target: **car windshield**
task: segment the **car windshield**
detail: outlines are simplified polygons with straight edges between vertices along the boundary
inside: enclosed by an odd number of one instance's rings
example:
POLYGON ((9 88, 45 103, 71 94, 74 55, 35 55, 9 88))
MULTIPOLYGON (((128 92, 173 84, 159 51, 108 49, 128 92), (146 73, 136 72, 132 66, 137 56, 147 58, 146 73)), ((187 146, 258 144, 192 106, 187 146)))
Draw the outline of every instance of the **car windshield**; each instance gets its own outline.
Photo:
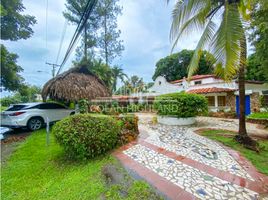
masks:
POLYGON ((9 107, 6 111, 18 111, 23 109, 27 107, 27 105, 13 105, 9 107))

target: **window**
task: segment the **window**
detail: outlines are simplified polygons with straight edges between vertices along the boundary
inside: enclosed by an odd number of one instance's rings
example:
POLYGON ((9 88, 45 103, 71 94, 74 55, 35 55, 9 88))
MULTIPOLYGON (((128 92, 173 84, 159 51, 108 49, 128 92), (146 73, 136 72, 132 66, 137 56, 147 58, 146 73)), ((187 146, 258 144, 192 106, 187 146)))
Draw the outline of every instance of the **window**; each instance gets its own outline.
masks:
POLYGON ((226 106, 226 96, 218 96, 218 106, 222 106, 220 107, 226 106))
POLYGON ((194 85, 199 85, 203 82, 201 81, 196 81, 195 80, 194 85))
POLYGON ((27 106, 25 105, 13 105, 6 110, 7 111, 17 111, 22 110, 27 106))
POLYGON ((64 109, 65 107, 61 105, 53 103, 43 103, 45 104, 40 104, 39 108, 42 109, 64 109))
POLYGON ((208 101, 208 106, 215 106, 215 97, 213 96, 208 96, 206 97, 208 101))
POLYGON ((39 109, 51 109, 51 107, 49 103, 43 103, 45 104, 40 104, 39 107, 39 109))
POLYGON ((161 85, 161 81, 159 81, 159 85, 161 85))

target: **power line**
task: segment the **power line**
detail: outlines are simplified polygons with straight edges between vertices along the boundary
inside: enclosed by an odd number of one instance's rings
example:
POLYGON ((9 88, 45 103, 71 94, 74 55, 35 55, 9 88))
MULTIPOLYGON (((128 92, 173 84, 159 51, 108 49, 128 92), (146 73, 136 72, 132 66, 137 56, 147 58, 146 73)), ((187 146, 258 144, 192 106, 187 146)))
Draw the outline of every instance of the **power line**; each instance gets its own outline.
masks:
POLYGON ((81 33, 87 22, 87 20, 92 12, 93 9, 97 2, 97 0, 88 0, 88 1, 82 16, 79 22, 75 32, 70 43, 66 53, 58 71, 57 74, 58 75, 66 62, 68 59, 76 44, 79 38, 81 33))
POLYGON ((62 47, 64 38, 65 38, 66 31, 68 23, 67 19, 65 19, 65 23, 64 24, 62 33, 60 43, 59 48, 56 59, 55 63, 56 63, 57 65, 58 61, 61 51, 62 47))
POLYGON ((46 62, 46 64, 52 66, 52 77, 54 78, 55 77, 56 67, 60 67, 61 66, 53 63, 50 63, 46 62))
POLYGON ((85 23, 91 12, 94 5, 96 1, 97 0, 89 0, 87 3, 86 7, 80 20, 74 35, 73 36, 73 37, 70 44, 63 61, 60 68, 59 69, 57 75, 58 75, 63 66, 66 62, 70 55, 75 45, 76 44, 79 37, 85 25, 85 23))
POLYGON ((48 0, 46 0, 46 22, 45 27, 46 25, 45 30, 45 45, 46 51, 48 46, 47 44, 48 42, 47 43, 48 39, 48 4, 49 4, 48 0))

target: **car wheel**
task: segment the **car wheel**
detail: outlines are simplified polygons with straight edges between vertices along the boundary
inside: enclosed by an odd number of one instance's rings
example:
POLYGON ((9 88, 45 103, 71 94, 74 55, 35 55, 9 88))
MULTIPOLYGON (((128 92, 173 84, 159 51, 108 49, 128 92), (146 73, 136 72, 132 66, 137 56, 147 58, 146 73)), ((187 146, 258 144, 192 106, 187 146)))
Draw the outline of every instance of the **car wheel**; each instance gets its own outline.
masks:
POLYGON ((38 130, 42 128, 43 124, 44 123, 42 118, 38 117, 33 117, 35 118, 32 118, 28 121, 27 126, 29 130, 33 131, 38 130))

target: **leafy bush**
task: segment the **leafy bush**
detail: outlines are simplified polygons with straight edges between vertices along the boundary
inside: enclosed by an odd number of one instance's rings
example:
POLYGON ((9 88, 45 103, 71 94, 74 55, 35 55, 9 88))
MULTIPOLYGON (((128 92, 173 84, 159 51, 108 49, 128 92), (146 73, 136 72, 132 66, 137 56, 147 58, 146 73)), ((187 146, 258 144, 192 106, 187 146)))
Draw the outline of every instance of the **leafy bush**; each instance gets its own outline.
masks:
POLYGON ((167 94, 156 97, 155 101, 154 102, 154 107, 157 111, 159 115, 174 116, 180 118, 194 117, 198 115, 198 114, 205 113, 208 111, 208 105, 207 100, 204 96, 195 94, 188 94, 183 92, 181 93, 177 93, 167 94))
POLYGON ((138 126, 138 117, 133 114, 127 114, 125 115, 119 115, 117 119, 119 120, 121 127, 120 135, 119 136, 118 141, 120 145, 122 145, 132 141, 137 138, 137 137, 139 133, 138 126))
POLYGON ((118 137, 120 132, 120 126, 119 121, 112 117, 103 115, 81 114, 68 117, 56 123, 53 128, 52 131, 55 136, 57 142, 62 145, 67 154, 71 157, 82 159, 92 158, 97 156, 103 154, 109 150, 113 149, 116 145, 118 141, 118 137))
POLYGON ((89 103, 87 99, 80 99, 78 103, 79 105, 79 112, 83 114, 86 113, 88 113, 88 109, 89 103))
POLYGON ((40 88, 36 86, 22 85, 19 89, 18 87, 18 92, 15 93, 9 96, 1 98, 0 101, 0 102, 2 106, 8 107, 12 104, 23 103, 29 102, 33 102, 37 101, 35 95, 41 93, 41 89, 40 88))
POLYGON ((1 105, 7 107, 11 105, 12 104, 16 104, 22 102, 21 100, 21 96, 17 95, 13 95, 15 96, 9 96, 1 98, 0 101, 1 105))

